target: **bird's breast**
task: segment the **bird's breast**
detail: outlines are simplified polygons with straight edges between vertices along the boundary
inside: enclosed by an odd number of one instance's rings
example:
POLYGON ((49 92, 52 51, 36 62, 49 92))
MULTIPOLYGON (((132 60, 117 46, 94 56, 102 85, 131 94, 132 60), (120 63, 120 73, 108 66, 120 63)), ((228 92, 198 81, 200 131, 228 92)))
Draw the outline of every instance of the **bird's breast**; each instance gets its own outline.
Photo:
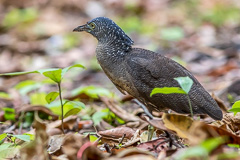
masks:
POLYGON ((129 94, 133 96, 137 93, 135 90, 134 85, 132 82, 131 78, 127 70, 127 67, 123 56, 118 56, 114 53, 109 53, 109 51, 102 52, 104 51, 100 50, 96 50, 96 56, 99 63, 101 67, 105 73, 108 77, 121 92, 124 93, 125 91, 129 94))

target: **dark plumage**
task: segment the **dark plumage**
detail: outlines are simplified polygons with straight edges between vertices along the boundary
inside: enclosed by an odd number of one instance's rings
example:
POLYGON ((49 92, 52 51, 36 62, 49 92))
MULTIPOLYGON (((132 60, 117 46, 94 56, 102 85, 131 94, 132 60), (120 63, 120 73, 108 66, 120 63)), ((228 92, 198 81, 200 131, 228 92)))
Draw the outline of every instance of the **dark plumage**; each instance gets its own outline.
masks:
POLYGON ((151 90, 157 87, 180 87, 176 80, 173 78, 189 76, 194 82, 189 94, 194 114, 207 114, 216 120, 222 120, 222 112, 215 101, 190 72, 178 63, 162 55, 151 51, 139 48, 132 48, 133 42, 123 31, 123 30, 110 19, 103 17, 98 17, 88 22, 84 25, 77 27, 72 31, 85 31, 97 38, 98 42, 96 52, 97 60, 106 74, 121 92, 125 94, 126 92, 134 97, 147 106, 147 107, 151 113, 152 110, 161 111, 168 108, 180 113, 190 113, 190 111, 187 96, 182 94, 157 94, 150 97, 151 90))

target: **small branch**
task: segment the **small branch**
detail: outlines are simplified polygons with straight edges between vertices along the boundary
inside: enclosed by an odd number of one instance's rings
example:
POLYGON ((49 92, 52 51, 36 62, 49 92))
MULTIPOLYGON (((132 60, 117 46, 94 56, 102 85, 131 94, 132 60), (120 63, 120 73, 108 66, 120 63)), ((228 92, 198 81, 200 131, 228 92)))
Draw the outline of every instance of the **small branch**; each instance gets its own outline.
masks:
POLYGON ((107 143, 104 143, 104 147, 107 153, 112 153, 110 147, 107 143))
POLYGON ((63 111, 64 112, 63 108, 63 104, 61 90, 61 82, 57 83, 58 85, 59 92, 59 96, 61 104, 61 126, 63 134, 64 134, 64 128, 63 121, 64 117, 63 113, 64 115, 63 111))
POLYGON ((119 145, 121 145, 123 141, 126 136, 125 132, 119 142, 119 145))

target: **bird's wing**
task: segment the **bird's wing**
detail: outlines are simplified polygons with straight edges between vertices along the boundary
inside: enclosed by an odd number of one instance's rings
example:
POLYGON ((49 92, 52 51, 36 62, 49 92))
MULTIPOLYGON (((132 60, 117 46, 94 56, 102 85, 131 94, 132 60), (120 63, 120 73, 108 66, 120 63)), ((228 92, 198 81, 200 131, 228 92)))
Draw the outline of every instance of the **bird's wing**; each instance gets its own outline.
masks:
POLYGON ((139 77, 145 76, 143 77, 153 78, 157 80, 159 79, 164 80, 164 79, 168 81, 175 81, 174 78, 178 77, 189 76, 193 81, 198 83, 198 81, 192 75, 189 71, 182 66, 176 62, 170 59, 160 55, 158 55, 154 54, 156 55, 152 55, 141 57, 136 57, 138 56, 133 57, 129 57, 128 61, 128 65, 129 65, 131 69, 135 70, 136 72, 140 72, 140 74, 136 74, 136 76, 141 76, 139 77))

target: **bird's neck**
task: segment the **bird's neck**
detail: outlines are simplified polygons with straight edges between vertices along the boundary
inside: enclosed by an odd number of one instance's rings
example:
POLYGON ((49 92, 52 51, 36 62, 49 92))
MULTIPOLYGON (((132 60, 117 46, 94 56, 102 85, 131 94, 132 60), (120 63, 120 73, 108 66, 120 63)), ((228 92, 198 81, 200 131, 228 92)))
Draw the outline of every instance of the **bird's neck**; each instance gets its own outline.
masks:
POLYGON ((96 52, 98 60, 104 59, 105 60, 115 61, 119 60, 124 57, 131 48, 130 47, 128 48, 124 47, 121 45, 114 42, 104 43, 99 42, 97 46, 96 52))

